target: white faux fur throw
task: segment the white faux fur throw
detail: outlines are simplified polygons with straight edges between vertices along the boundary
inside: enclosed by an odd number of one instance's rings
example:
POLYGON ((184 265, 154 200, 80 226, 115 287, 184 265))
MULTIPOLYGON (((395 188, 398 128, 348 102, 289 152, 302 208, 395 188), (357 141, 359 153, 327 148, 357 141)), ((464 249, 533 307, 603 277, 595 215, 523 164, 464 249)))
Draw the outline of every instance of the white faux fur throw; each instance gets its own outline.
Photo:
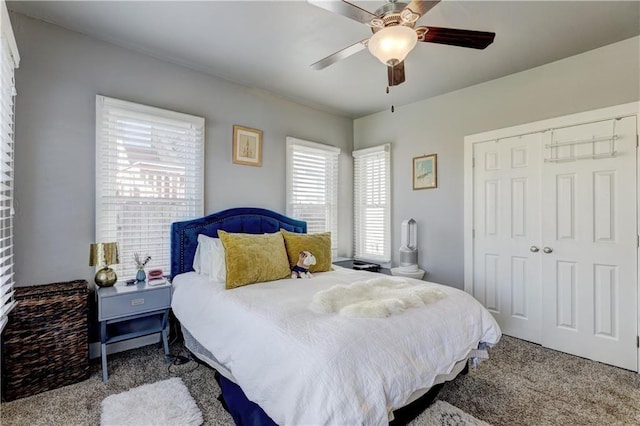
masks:
POLYGON ((434 287, 421 284, 410 284, 403 279, 384 276, 364 281, 360 281, 347 285, 337 285, 315 294, 310 305, 311 310, 318 313, 326 313, 337 312, 341 315, 349 317, 365 317, 380 318, 403 312, 406 308, 422 306, 436 301, 446 296, 444 292, 434 287))

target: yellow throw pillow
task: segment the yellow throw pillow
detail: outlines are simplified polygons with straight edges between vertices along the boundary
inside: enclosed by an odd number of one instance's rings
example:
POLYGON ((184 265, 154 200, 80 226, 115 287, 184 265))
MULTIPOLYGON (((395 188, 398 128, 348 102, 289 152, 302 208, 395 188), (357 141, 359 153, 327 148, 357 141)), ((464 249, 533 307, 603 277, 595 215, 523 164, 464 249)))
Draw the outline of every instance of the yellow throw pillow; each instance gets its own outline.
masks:
POLYGON ((227 273, 225 285, 226 289, 230 289, 259 282, 271 281, 287 277, 291 274, 282 233, 261 234, 228 233, 218 229, 218 235, 225 249, 225 260, 227 273))
POLYGON ((294 266, 298 261, 300 251, 310 251, 316 257, 316 264, 310 266, 309 273, 322 272, 331 270, 332 263, 331 242, 331 232, 324 233, 306 234, 294 233, 281 229, 281 232, 284 238, 288 259, 290 266, 294 266))

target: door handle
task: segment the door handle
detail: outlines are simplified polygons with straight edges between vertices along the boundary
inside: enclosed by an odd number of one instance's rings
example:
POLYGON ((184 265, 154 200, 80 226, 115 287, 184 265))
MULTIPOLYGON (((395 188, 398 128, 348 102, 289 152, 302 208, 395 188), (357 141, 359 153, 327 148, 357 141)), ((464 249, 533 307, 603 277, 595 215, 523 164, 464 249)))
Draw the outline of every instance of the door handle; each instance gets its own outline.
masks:
POLYGON ((536 246, 531 246, 529 250, 534 253, 535 253, 539 252, 539 248, 536 246))
POLYGON ((549 247, 544 247, 543 250, 544 253, 547 254, 552 253, 553 251, 553 249, 549 247))

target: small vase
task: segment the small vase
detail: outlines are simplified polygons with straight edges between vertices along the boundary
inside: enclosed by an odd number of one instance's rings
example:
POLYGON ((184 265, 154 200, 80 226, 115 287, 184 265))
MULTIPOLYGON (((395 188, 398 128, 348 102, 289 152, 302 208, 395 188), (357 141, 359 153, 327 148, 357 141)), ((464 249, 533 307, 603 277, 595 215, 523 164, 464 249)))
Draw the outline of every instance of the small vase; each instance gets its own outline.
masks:
POLYGON ((138 269, 136 276, 136 280, 139 282, 144 282, 146 279, 146 274, 144 270, 145 269, 138 269))

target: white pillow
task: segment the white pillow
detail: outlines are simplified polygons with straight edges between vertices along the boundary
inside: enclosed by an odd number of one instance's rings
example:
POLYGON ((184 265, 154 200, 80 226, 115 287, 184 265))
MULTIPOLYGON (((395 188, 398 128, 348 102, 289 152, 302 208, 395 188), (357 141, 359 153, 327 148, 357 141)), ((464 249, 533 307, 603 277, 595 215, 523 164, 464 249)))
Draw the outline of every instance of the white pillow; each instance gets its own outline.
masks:
POLYGON ((212 250, 208 249, 209 243, 206 239, 207 237, 201 234, 198 237, 198 242, 195 253, 193 263, 193 267, 194 271, 200 274, 209 275, 210 255, 211 251, 212 250))
POLYGON ((195 271, 201 274, 209 276, 211 281, 226 282, 225 250, 219 239, 200 234, 198 237, 198 244, 194 258, 193 267, 195 271))
POLYGON ((212 239, 214 249, 214 254, 211 256, 210 273, 209 275, 212 280, 220 282, 225 284, 226 278, 226 269, 225 250, 223 245, 221 241, 217 238, 212 239))
POLYGON ((199 274, 202 274, 201 269, 201 255, 202 250, 200 242, 198 242, 194 256, 192 266, 195 272, 199 274))

